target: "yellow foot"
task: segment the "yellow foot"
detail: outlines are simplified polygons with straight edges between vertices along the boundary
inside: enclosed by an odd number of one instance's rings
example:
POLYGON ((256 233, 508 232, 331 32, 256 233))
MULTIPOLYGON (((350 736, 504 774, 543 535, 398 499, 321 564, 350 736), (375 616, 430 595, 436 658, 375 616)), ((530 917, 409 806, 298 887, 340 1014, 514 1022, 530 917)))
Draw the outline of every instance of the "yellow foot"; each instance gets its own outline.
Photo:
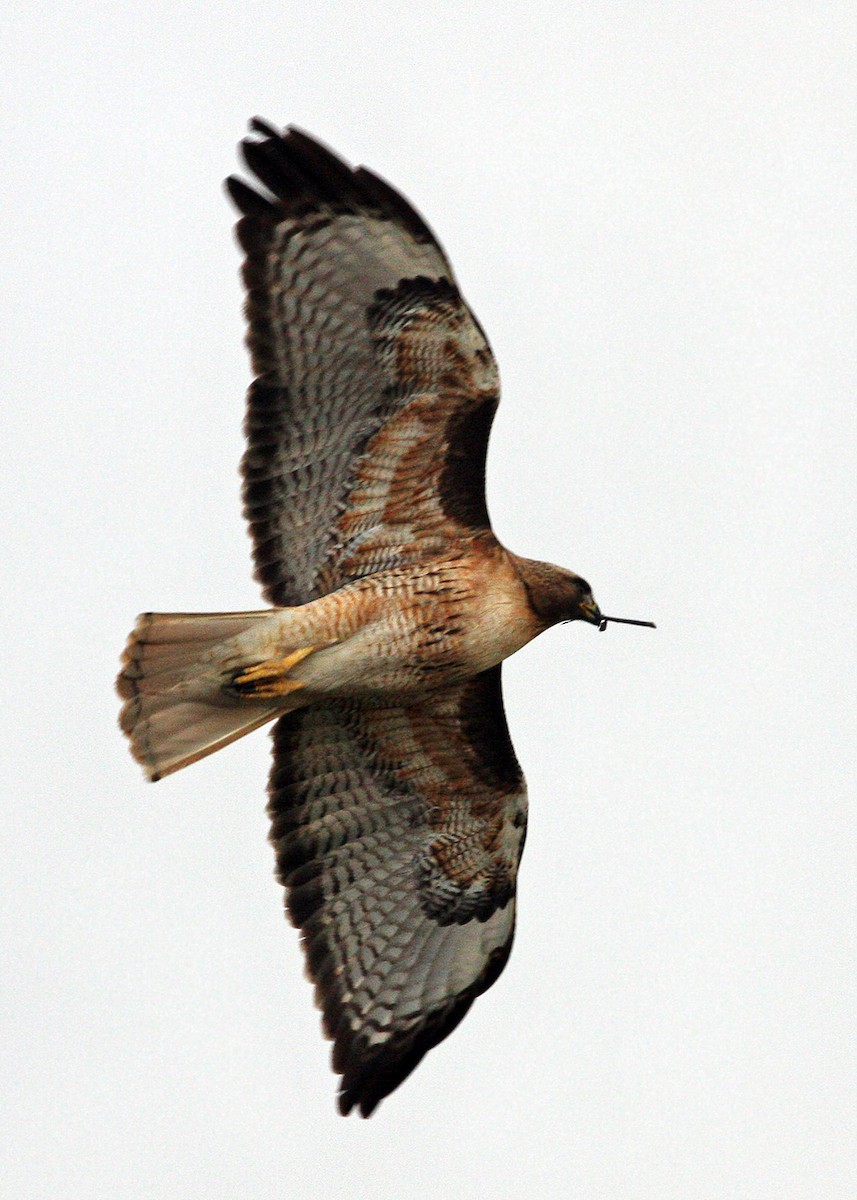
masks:
POLYGON ((324 647, 317 645, 300 648, 284 658, 267 660, 243 670, 232 679, 231 689, 241 695, 253 698, 265 699, 285 696, 306 685, 300 681, 288 678, 288 672, 311 654, 324 647))

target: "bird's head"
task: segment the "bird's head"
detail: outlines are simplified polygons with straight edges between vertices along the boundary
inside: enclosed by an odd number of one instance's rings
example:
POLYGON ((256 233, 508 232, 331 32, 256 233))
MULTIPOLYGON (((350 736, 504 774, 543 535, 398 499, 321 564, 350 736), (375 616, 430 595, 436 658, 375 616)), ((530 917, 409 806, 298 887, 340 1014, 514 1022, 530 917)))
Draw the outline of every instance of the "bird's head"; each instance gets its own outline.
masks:
POLYGON ((591 587, 586 580, 572 572, 557 567, 558 576, 556 582, 556 592, 554 600, 559 609, 558 621, 563 623, 578 620, 600 626, 603 618, 599 606, 593 596, 591 587))
POLYGON ((579 620, 598 626, 601 631, 605 630, 608 622, 642 625, 654 628, 654 624, 650 622, 604 616, 594 598, 589 583, 574 572, 551 564, 512 556, 526 590, 531 607, 546 628, 558 623, 579 620))
POLYGON ((562 622, 581 620, 600 626, 602 615, 587 581, 572 571, 546 563, 516 557, 516 565, 534 612, 544 623, 546 627, 562 622))

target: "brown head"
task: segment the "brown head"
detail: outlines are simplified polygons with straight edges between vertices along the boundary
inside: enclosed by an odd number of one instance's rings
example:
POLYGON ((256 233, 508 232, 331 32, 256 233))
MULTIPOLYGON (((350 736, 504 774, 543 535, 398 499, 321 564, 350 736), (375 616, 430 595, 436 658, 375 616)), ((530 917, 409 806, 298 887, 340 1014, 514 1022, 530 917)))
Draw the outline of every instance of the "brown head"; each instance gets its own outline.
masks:
POLYGON ((558 623, 576 620, 583 620, 599 626, 603 618, 587 581, 573 572, 548 563, 526 559, 513 555, 512 559, 527 593, 531 608, 546 628, 558 623))
POLYGON ((509 555, 525 588, 531 609, 545 629, 557 623, 578 620, 584 620, 599 627, 603 633, 609 623, 619 623, 656 628, 655 623, 648 621, 606 616, 600 610, 592 595, 590 585, 581 577, 570 571, 551 564, 509 555))

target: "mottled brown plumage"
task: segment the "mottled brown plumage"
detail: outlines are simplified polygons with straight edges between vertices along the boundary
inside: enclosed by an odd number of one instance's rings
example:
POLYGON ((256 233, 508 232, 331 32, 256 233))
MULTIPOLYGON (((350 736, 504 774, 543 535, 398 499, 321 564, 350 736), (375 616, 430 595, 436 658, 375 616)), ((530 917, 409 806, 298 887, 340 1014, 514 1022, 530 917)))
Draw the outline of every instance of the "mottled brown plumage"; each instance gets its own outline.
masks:
POLYGON ((151 778, 160 778, 276 717, 270 787, 271 833, 290 917, 299 927, 341 1084, 340 1109, 369 1113, 453 1027, 504 967, 513 937, 516 877, 526 829, 526 790, 503 713, 500 662, 557 621, 601 619, 587 584, 572 572, 509 554, 491 533, 484 488, 488 436, 500 393, 496 366, 484 334, 462 298, 446 256, 424 221, 397 192, 364 168, 352 170, 308 135, 255 122, 242 150, 258 187, 231 178, 228 188, 242 215, 236 230, 246 254, 248 341, 256 377, 249 391, 242 479, 258 579, 274 609, 257 614, 146 614, 129 640, 120 677, 123 729, 151 778))

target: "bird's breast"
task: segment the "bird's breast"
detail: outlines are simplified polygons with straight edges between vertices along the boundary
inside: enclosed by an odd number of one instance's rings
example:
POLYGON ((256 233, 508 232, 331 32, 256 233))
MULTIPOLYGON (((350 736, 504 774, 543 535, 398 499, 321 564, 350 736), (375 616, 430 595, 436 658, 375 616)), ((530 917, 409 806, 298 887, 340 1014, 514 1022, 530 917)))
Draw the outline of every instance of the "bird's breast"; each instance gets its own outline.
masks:
POLYGON ((363 696, 374 692, 408 698, 447 686, 484 671, 517 651, 539 632, 519 578, 502 557, 473 554, 370 577, 296 611, 318 618, 318 638, 328 645, 296 668, 294 673, 313 694, 363 696))

